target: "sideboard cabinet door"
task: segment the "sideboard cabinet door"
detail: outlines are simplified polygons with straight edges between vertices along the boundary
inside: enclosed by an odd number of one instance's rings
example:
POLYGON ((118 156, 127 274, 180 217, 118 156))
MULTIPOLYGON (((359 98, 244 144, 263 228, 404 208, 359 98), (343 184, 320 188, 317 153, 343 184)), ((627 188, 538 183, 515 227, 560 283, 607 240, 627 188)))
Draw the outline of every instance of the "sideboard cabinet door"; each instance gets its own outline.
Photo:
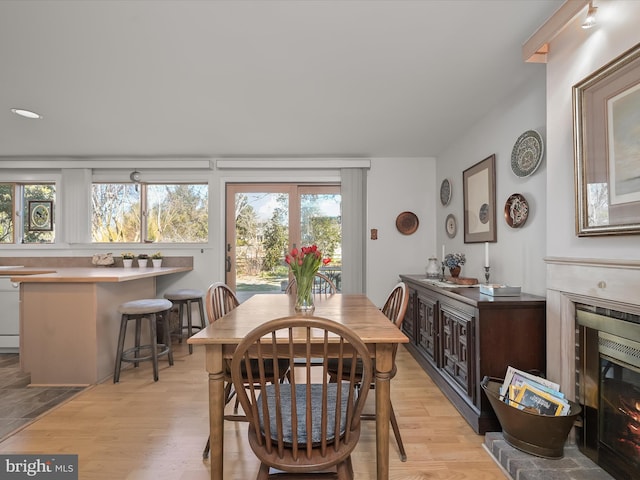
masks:
POLYGON ((440 311, 442 329, 441 333, 443 356, 442 367, 444 371, 461 391, 472 403, 474 399, 473 377, 474 365, 472 350, 473 342, 472 333, 474 318, 452 309, 443 304, 440 311))
POLYGON ((439 329, 438 324, 438 307, 437 300, 418 292, 417 298, 418 344, 421 352, 430 363, 436 368, 439 363, 439 341, 438 333, 439 329))

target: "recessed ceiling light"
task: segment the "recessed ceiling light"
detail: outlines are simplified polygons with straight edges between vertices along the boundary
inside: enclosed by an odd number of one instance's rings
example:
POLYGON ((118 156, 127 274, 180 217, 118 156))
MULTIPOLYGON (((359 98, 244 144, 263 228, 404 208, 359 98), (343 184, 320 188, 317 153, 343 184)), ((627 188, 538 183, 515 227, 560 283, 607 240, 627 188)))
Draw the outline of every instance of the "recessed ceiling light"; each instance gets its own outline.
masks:
POLYGON ((39 114, 35 112, 29 110, 17 108, 11 108, 11 111, 16 114, 26 118, 33 119, 39 119, 44 118, 39 114))

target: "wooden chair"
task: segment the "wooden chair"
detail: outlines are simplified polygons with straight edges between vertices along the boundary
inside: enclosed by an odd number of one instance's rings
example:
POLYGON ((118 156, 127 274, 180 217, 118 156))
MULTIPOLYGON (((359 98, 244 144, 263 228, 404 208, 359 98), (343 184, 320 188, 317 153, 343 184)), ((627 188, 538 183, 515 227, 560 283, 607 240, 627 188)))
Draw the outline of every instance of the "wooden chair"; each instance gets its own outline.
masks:
POLYGON ((372 363, 366 346, 356 333, 346 327, 328 319, 307 316, 279 318, 261 325, 248 334, 235 350, 231 366, 231 376, 241 404, 249 420, 249 444, 261 463, 257 480, 268 479, 270 468, 290 473, 326 472, 335 469, 339 479, 353 479, 351 454, 359 439, 362 413, 368 389, 361 389, 360 394, 355 390, 358 382, 371 382, 373 377, 372 363), (328 375, 328 355, 337 355, 333 359, 341 374, 346 360, 363 366, 360 375, 353 372, 347 381, 330 383, 328 375), (272 364, 277 377, 281 372, 279 362, 286 361, 291 372, 290 383, 271 383, 266 373, 272 364), (324 357, 323 375, 312 374, 311 360, 318 357, 324 357), (305 360, 304 373, 292 368, 296 358, 305 360), (258 362, 258 374, 254 377, 251 366, 254 361, 258 362), (248 388, 244 377, 245 371, 250 372, 248 388), (329 349, 329 343, 335 343, 333 353, 329 349))
POLYGON ((211 284, 207 290, 205 303, 207 315, 209 319, 209 322, 213 322, 225 315, 238 306, 239 306, 239 302, 234 292, 223 282, 217 282, 211 284))
MULTIPOLYGON (((314 282, 312 288, 312 294, 334 294, 338 291, 333 281, 328 277, 321 272, 317 272, 314 277, 314 282)), ((295 277, 289 282, 285 290, 285 294, 295 294, 296 290, 297 284, 295 277)))
MULTIPOLYGON (((337 293, 337 289, 333 281, 324 274, 320 272, 316 272, 312 289, 312 294, 316 295, 325 294, 333 294, 337 293)), ((295 276, 285 289, 285 294, 296 294, 297 283, 295 276)), ((322 365, 322 359, 312 359, 312 365, 322 365)))
MULTIPOLYGON (((240 304, 234 292, 223 282, 214 282, 208 288, 205 298, 205 303, 207 315, 210 323, 212 323, 225 315, 235 308, 240 304)), ((233 397, 235 392, 232 391, 232 384, 230 375, 229 366, 225 370, 225 406, 229 403, 233 397)), ((225 420, 240 421, 245 420, 245 416, 236 416, 237 412, 237 404, 233 416, 229 416, 225 415, 225 420)), ((209 436, 202 455, 204 459, 208 458, 210 450, 210 438, 209 436)))
MULTIPOLYGON (((205 296, 205 302, 208 319, 212 323, 225 315, 234 309, 240 304, 234 292, 224 282, 215 282, 210 285, 205 296)), ((230 361, 225 367, 224 377, 225 385, 225 406, 233 399, 236 392, 233 388, 230 371, 230 361)), ((231 421, 247 421, 246 415, 238 414, 238 409, 239 403, 237 397, 233 414, 225 415, 223 419, 231 421)), ((203 458, 207 459, 210 451, 210 439, 209 437, 203 451, 203 458)), ((271 369, 270 381, 275 381, 273 374, 273 369, 271 369)), ((286 372, 283 372, 283 376, 278 378, 280 382, 286 372)))
MULTIPOLYGON (((388 296, 381 310, 400 330, 408 305, 409 298, 407 286, 404 282, 398 282, 394 287, 388 296)), ((390 420, 394 434, 399 450, 401 459, 404 463, 407 459, 406 453, 395 414, 392 403, 390 406, 390 420)), ((329 373, 332 381, 336 381, 340 378, 344 379, 352 374, 351 363, 347 364, 340 375, 336 365, 330 362, 329 373)), ((394 377, 397 371, 395 360, 399 344, 395 344, 392 352, 393 365, 390 378, 394 377)), ((364 420, 375 420, 375 414, 366 414, 361 415, 364 420)), ((355 369, 356 376, 359 376, 361 367, 358 363, 355 369)), ((369 384, 370 389, 375 388, 375 381, 369 384)), ((360 385, 364 386, 368 384, 363 381, 360 385)), ((375 370, 375 359, 373 365, 375 370)))

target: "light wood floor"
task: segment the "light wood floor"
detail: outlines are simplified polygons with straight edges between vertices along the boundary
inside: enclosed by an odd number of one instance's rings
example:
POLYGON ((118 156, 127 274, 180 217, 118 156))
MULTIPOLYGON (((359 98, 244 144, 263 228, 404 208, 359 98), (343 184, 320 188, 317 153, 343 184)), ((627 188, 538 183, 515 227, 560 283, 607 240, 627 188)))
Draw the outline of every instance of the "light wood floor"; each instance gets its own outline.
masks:
MULTIPOLYGON (((79 454, 79 479, 87 480, 209 480, 209 462, 202 460, 201 453, 208 435, 207 375, 204 369, 204 350, 197 346, 190 357, 184 343, 176 346, 175 365, 171 368, 163 360, 158 383, 153 382, 149 362, 136 369, 123 370, 120 383, 115 386, 110 380, 85 391, 4 441, 0 445, 0 453, 49 454, 79 454)), ((409 354, 401 346, 397 357, 398 373, 392 384, 392 399, 399 421, 408 456, 408 462, 400 462, 395 440, 391 437, 390 458, 390 480, 505 480, 505 476, 489 454, 482 448, 483 436, 476 435, 409 354)), ((258 464, 246 442, 246 423, 225 422, 225 480, 249 480, 255 478, 258 464)), ((375 422, 364 422, 361 440, 353 455, 353 465, 357 479, 375 479, 375 422)))

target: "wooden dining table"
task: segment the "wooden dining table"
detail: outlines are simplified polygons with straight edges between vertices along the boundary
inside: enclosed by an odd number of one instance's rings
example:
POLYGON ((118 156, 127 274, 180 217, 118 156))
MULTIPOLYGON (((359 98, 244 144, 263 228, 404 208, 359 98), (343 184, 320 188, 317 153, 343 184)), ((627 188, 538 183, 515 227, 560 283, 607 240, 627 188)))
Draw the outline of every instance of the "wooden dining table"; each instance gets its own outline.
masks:
MULTIPOLYGON (((209 413, 211 446, 210 459, 212 480, 222 480, 224 472, 223 454, 224 444, 224 369, 225 359, 231 359, 238 343, 253 329, 269 320, 296 315, 294 308, 295 295, 279 294, 257 294, 223 317, 188 339, 189 344, 205 346, 205 367, 209 375, 209 413)), ((313 316, 331 319, 354 330, 368 347, 376 366, 375 377, 376 444, 377 480, 389 480, 390 381, 393 364, 392 353, 395 344, 409 342, 408 338, 363 294, 315 295, 315 309, 313 316)))

